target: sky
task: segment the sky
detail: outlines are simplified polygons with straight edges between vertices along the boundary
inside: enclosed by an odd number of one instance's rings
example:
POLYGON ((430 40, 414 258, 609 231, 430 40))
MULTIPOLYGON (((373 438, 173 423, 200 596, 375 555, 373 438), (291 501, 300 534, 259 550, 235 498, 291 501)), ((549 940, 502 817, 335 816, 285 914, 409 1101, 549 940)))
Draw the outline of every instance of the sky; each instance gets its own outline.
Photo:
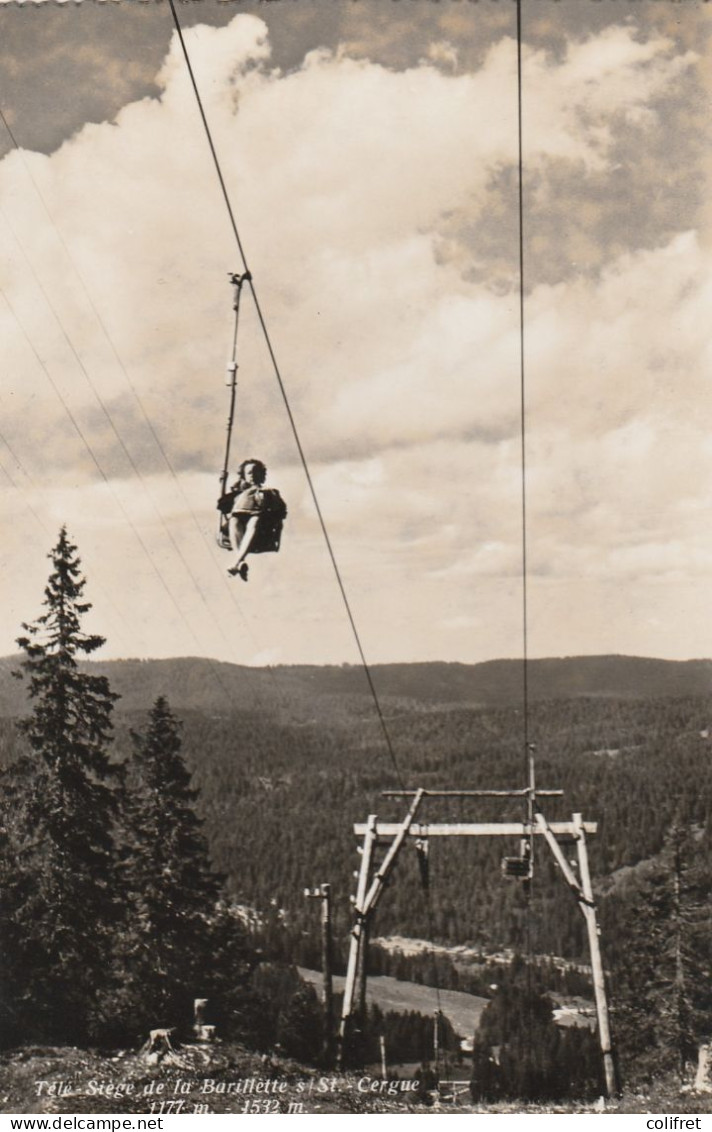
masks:
MULTIPOLYGON (((712 305, 709 113, 710 6, 698 0, 523 0, 524 388, 521 380, 516 7, 506 0, 201 0, 177 5, 188 51, 291 410, 364 652, 370 662, 519 658, 525 646, 532 657, 613 653, 681 659, 712 656, 707 614, 712 566, 709 314, 712 305)), ((242 304, 234 458, 259 457, 290 508, 281 552, 252 558, 248 585, 226 574, 232 557, 215 544, 216 500, 225 440, 233 313, 228 274, 242 266, 167 3, 0 2, 0 484, 1 654, 13 653, 22 624, 40 614, 50 550, 63 523, 79 550, 93 608, 86 627, 106 635, 103 657, 206 656, 241 664, 358 663, 359 656, 282 397, 249 294, 242 304)))

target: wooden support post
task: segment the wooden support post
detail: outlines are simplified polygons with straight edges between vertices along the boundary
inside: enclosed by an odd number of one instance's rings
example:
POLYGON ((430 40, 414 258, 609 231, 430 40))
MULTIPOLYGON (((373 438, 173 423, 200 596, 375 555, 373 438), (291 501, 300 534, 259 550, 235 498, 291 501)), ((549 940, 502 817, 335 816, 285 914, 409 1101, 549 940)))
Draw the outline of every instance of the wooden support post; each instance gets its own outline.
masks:
POLYGON ((338 1066, 343 1069, 345 1053, 355 1000, 357 1010, 363 1011, 365 1007, 366 955, 370 919, 381 897, 399 851, 410 832, 411 825, 424 794, 424 790, 418 790, 403 821, 394 828, 393 840, 369 887, 370 872, 373 850, 377 835, 377 820, 375 815, 370 815, 364 831, 364 840, 355 906, 356 920, 353 928, 346 975, 339 1039, 338 1066))
POLYGON ((583 890, 565 856, 550 827, 542 814, 537 813, 535 817, 536 822, 535 831, 543 834, 567 883, 572 890, 583 910, 582 902, 585 898, 583 890))
POLYGON ((366 1015, 367 956, 370 936, 370 916, 363 919, 357 959, 353 1012, 363 1025, 366 1015))
POLYGON ((573 821, 579 866, 580 884, 545 819, 541 814, 536 814, 536 829, 543 834, 567 883, 576 897, 586 923, 591 960, 592 978, 598 1025, 599 1041, 601 1047, 607 1096, 613 1096, 620 1090, 613 1056, 607 1002, 598 928, 590 874, 584 824, 580 814, 573 815, 573 821))
POLYGON ((379 1042, 381 1058, 381 1071, 383 1080, 387 1080, 387 1067, 386 1048, 385 1037, 382 1033, 379 1038, 379 1042))
POLYGON ((342 1012, 338 1040, 337 1063, 339 1068, 343 1068, 353 1010, 354 996, 360 954, 364 949, 364 906, 370 878, 371 866, 376 837, 376 814, 371 814, 368 818, 363 834, 364 840, 361 849, 361 860, 354 906, 356 921, 352 930, 344 989, 342 1012))
POLYGON ((596 912, 591 881, 585 832, 581 814, 573 814, 573 820, 577 830, 576 843, 582 892, 584 898, 580 903, 586 922, 591 959, 592 977, 598 1024, 599 1039, 603 1060, 606 1090, 608 1097, 615 1096, 619 1090, 615 1063, 613 1055, 606 995, 604 970, 602 962, 596 912))
POLYGON ((364 909, 369 914, 373 912, 383 892, 387 878, 394 864, 398 853, 409 833, 411 825, 424 794, 424 790, 418 790, 404 821, 397 826, 392 843, 383 861, 374 878, 366 897, 364 909))
POLYGON ((324 1004, 324 1052, 326 1060, 330 1065, 333 1052, 334 1030, 333 1003, 333 957, 332 934, 331 899, 331 884, 323 884, 321 888, 323 896, 322 905, 322 946, 323 968, 324 1004))
POLYGON ((321 923, 322 967, 324 1017, 324 1035, 323 1052, 326 1063, 330 1065, 333 1053, 334 1035, 333 1002, 333 980, 331 900, 331 884, 323 883, 313 890, 305 889, 305 897, 319 899, 321 903, 321 923))

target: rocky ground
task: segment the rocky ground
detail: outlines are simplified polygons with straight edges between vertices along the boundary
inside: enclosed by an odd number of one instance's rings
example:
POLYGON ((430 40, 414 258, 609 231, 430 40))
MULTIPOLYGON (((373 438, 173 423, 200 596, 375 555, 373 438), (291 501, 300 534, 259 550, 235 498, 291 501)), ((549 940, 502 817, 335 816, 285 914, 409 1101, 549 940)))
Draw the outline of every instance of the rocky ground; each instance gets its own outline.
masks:
POLYGON ((712 1098, 661 1086, 647 1093, 627 1094, 617 1101, 586 1104, 528 1105, 512 1102, 485 1107, 471 1105, 466 1085, 450 1097, 433 1098, 428 1110, 416 1094, 411 1079, 384 1083, 375 1076, 316 1071, 283 1059, 266 1058, 237 1046, 217 1043, 210 1045, 188 1045, 162 1056, 126 1051, 104 1054, 72 1048, 27 1048, 6 1053, 0 1057, 0 1112, 7 1114, 97 1114, 262 1113, 282 1114, 422 1112, 427 1110, 442 1113, 509 1112, 712 1113, 712 1098))

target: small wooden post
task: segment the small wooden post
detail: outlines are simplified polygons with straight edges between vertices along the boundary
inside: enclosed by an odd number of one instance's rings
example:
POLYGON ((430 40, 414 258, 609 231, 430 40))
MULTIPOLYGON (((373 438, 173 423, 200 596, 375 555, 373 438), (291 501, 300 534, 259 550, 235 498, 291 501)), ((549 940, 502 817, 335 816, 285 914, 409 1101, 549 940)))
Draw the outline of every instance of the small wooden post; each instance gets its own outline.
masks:
POLYGON ((322 884, 322 946, 324 1001, 324 1019, 325 1031, 324 1050, 325 1056, 330 1064, 333 1051, 334 1028, 333 1009, 333 984, 331 890, 330 884, 322 884))
POLYGON ((712 1048, 710 1044, 706 1043, 699 1046, 698 1053, 698 1064, 693 1088, 695 1092, 699 1092, 708 1093, 712 1092, 712 1081, 710 1075, 710 1055, 712 1048))
POLYGON ((587 847, 581 813, 573 814, 573 820, 576 831, 576 844, 582 890, 584 899, 580 905, 586 921, 591 959, 592 977, 598 1024, 599 1039, 603 1060, 606 1090, 608 1097, 615 1096, 619 1090, 616 1069, 613 1056, 605 984, 605 976, 601 956, 599 934, 589 866, 587 847))
POLYGON ((194 1022, 193 1031, 197 1041, 208 1042, 215 1040, 215 1033, 216 1029, 215 1025, 205 1023, 206 1011, 209 1000, 204 998, 194 1000, 194 1022))
POLYGON ((312 890, 305 889, 305 897, 319 899, 321 903, 321 924, 322 968, 324 1015, 324 1057, 329 1064, 333 1053, 334 1026, 333 1021, 333 977, 331 899, 331 885, 325 882, 312 890))
POLYGON ((379 1037, 379 1042, 381 1057, 381 1071, 383 1080, 387 1080, 387 1067, 386 1050, 385 1037, 382 1033, 379 1037))

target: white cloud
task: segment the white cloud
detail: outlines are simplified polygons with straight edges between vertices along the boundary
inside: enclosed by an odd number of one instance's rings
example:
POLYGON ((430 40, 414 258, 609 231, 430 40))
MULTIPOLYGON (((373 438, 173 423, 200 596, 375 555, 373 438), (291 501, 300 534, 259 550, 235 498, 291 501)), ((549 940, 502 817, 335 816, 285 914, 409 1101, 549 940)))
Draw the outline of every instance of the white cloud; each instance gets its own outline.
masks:
POLYGON ((546 138, 546 144, 539 149, 536 143, 526 145, 527 166, 539 156, 558 157, 581 163, 590 170, 606 167, 619 123, 650 127, 657 121, 656 113, 650 104, 670 90, 677 80, 699 58, 692 52, 677 53, 670 39, 658 37, 643 41, 636 39, 631 26, 610 26, 599 34, 569 46, 565 61, 554 67, 544 51, 531 53, 525 73, 525 137, 546 138))
MULTIPOLYGON (((193 28, 185 35, 253 272, 333 540, 375 659, 516 654, 520 641, 520 490, 518 313, 517 298, 469 281, 439 255, 441 236, 453 211, 476 217, 487 207, 492 175, 517 156, 513 41, 498 42, 477 73, 449 74, 428 62, 399 73, 338 52, 316 51, 290 75, 271 69, 263 22, 239 15, 226 28, 193 28)), ((158 77, 163 97, 127 105, 113 124, 89 125, 51 156, 11 153, 0 165, 0 244, 4 265, 0 319, 10 380, 3 392, 3 432, 20 464, 2 450, 3 466, 25 485, 23 497, 50 530, 66 519, 79 544, 111 625, 152 654, 201 651, 230 658, 352 659, 352 649, 264 346, 248 301, 241 335, 236 450, 264 454, 291 507, 283 554, 256 562, 250 587, 228 590, 224 558, 212 544, 212 499, 222 452, 227 403, 222 371, 230 347, 231 315, 226 273, 240 266, 176 41, 158 77), (179 476, 170 476, 145 416, 179 476), (111 483, 99 482, 97 460, 111 483)), ((532 572, 545 585, 590 577, 684 584, 686 554, 699 574, 708 568, 709 545, 702 517, 710 468, 707 417, 709 264, 694 232, 615 258, 597 278, 534 288, 526 305, 529 506, 532 572)), ((654 104, 693 60, 662 38, 639 43, 626 26, 570 47, 563 60, 527 53, 527 161, 545 173, 548 158, 565 159, 598 174, 610 159, 620 128, 655 129, 654 104)), ((34 542, 14 530, 18 496, 9 494, 4 565, 16 592, 4 637, 11 640, 19 607, 32 606, 45 565, 34 542)), ((632 649, 669 652, 670 641, 644 635, 629 617, 625 627, 632 649)), ((586 651, 592 617, 580 616, 566 651, 586 651)), ((551 628, 541 636, 543 652, 560 639, 551 628)), ((441 43, 431 59, 454 63, 441 43)))
POLYGON ((453 68, 457 67, 459 56, 457 47, 447 40, 440 40, 429 45, 427 54, 427 58, 437 64, 441 64, 453 68))

